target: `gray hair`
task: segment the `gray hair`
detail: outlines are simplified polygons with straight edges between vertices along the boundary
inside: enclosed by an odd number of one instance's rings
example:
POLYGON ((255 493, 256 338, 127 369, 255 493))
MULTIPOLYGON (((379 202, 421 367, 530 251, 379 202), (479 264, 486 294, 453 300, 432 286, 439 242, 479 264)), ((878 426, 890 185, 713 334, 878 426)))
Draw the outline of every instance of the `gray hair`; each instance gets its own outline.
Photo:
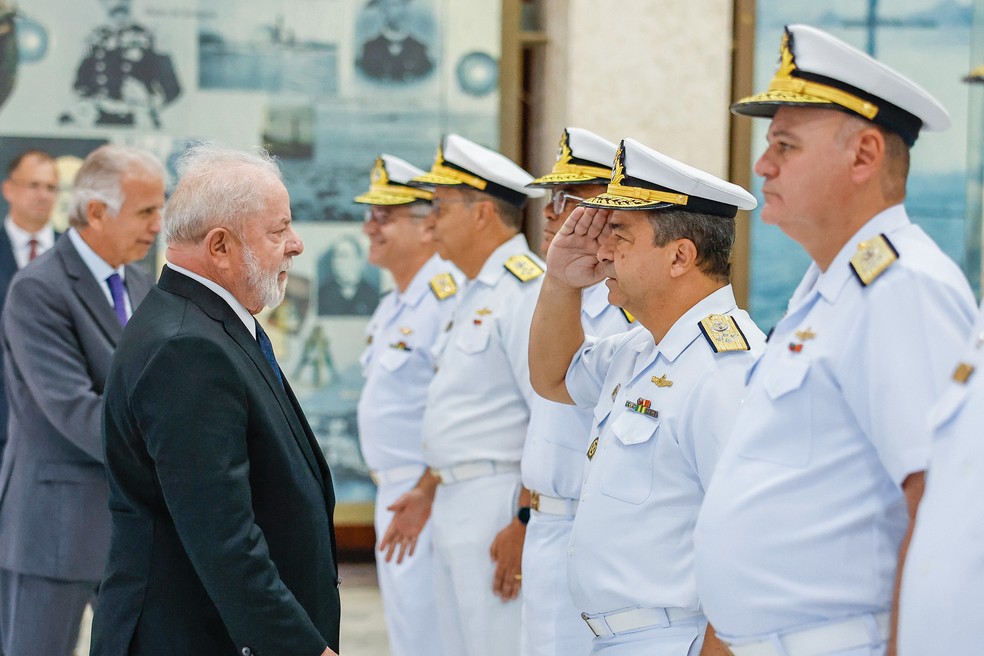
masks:
POLYGON ((97 201, 106 204, 110 216, 116 217, 125 201, 122 186, 123 177, 131 173, 143 173, 158 177, 166 182, 166 172, 160 161, 148 151, 131 146, 108 144, 98 148, 87 156, 75 177, 71 207, 69 213, 70 224, 77 228, 86 227, 88 223, 88 206, 90 202, 97 201))
POLYGON ((261 148, 253 152, 237 150, 212 143, 200 143, 191 147, 182 154, 178 162, 179 182, 165 205, 162 214, 162 231, 166 244, 197 244, 212 230, 218 227, 225 227, 241 238, 247 221, 264 211, 267 201, 267 186, 257 184, 257 174, 267 175, 283 183, 283 176, 275 159, 261 148))
POLYGON ((731 269, 730 258, 735 239, 735 219, 675 209, 648 211, 647 217, 654 230, 653 244, 660 247, 678 239, 688 239, 695 245, 697 252, 697 266, 705 275, 722 282, 729 282, 731 269))

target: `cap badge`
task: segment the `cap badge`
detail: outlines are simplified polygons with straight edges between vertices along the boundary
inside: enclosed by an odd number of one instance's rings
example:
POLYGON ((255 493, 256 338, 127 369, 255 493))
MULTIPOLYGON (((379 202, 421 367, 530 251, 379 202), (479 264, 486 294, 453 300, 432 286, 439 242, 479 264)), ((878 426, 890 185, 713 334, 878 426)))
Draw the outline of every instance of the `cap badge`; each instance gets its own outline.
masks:
POLYGON ((655 376, 651 377, 651 382, 655 384, 660 388, 669 387, 673 387, 673 382, 667 378, 667 374, 664 374, 658 377, 655 376))
POLYGON ((586 455, 589 460, 593 459, 593 457, 596 453, 599 441, 599 437, 595 437, 589 447, 586 455))
POLYGON ((651 401, 643 398, 639 397, 635 403, 631 401, 626 401, 625 406, 634 412, 652 417, 657 419, 659 412, 651 408, 651 401))
POLYGON ((456 294, 458 288, 454 279, 450 273, 442 273, 433 277, 429 282, 432 291, 439 300, 444 300, 456 294))
POLYGON ((527 282, 536 278, 542 275, 545 271, 540 266, 527 255, 516 255, 509 258, 504 264, 506 269, 522 282, 527 282))
POLYGON ((567 130, 564 130, 559 146, 557 157, 557 162, 562 164, 570 162, 572 158, 572 153, 569 144, 569 136, 567 130))
POLYGON ((850 264, 855 274, 864 287, 869 285, 889 268, 899 257, 899 253, 883 233, 859 244, 857 252, 850 258, 850 264))
POLYGON ((751 349, 739 326, 730 315, 712 314, 699 322, 699 328, 715 353, 734 351, 747 351, 751 349))
POLYGON ((625 178, 624 167, 624 149, 621 143, 616 154, 611 181, 610 185, 620 185, 625 178))
POLYGON ((371 173, 371 180, 372 184, 379 184, 386 185, 389 181, 385 168, 385 164, 382 158, 377 158, 371 173))

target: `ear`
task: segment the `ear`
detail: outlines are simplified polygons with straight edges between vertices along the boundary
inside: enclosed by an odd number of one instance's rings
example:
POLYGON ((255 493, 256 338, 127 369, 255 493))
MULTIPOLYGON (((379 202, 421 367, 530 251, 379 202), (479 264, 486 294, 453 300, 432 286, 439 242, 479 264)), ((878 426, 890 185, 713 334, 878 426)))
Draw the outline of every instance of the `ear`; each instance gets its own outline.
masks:
POLYGON ((108 211, 108 207, 105 202, 97 200, 91 200, 87 203, 86 210, 86 217, 88 225, 100 227, 109 215, 108 211))
POLYGON ((672 248, 672 259, 670 263, 670 276, 675 278, 684 275, 692 269, 696 267, 698 253, 695 244, 689 239, 682 238, 675 241, 670 244, 672 248))
POLYGON ((433 239, 435 219, 433 211, 431 214, 417 222, 416 227, 418 240, 421 245, 428 245, 433 243, 434 239, 433 239))
POLYGON ((223 227, 217 227, 208 232, 204 240, 206 256, 209 261, 218 269, 228 269, 232 267, 231 257, 238 245, 232 233, 227 229, 223 227))
POLYGON ((6 178, 0 186, 0 191, 3 197, 9 204, 12 184, 12 181, 6 178))
POLYGON ((883 169, 886 155, 886 145, 884 136, 881 131, 874 127, 870 127, 859 130, 853 139, 853 154, 854 158, 851 167, 851 178, 856 183, 863 183, 880 175, 883 169))
POLYGON ((492 202, 484 199, 472 201, 472 206, 475 210, 472 214, 476 230, 481 230, 487 227, 491 221, 499 222, 499 218, 492 210, 492 202))

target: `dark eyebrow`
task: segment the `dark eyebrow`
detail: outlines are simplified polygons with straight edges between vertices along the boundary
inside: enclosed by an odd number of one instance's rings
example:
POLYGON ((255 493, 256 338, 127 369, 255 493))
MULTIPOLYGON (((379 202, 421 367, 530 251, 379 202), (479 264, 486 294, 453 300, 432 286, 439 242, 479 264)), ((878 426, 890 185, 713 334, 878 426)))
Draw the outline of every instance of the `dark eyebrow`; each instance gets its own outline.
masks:
POLYGON ((609 220, 609 226, 613 231, 618 230, 625 230, 624 224, 616 220, 609 220))

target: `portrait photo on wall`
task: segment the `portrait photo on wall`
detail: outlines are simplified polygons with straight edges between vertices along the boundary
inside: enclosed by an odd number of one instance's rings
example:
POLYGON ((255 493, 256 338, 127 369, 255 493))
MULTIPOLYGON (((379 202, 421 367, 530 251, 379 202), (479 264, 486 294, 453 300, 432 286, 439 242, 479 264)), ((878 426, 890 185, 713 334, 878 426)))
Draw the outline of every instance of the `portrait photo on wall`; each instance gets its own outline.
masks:
POLYGON ((357 51, 356 66, 363 76, 376 81, 394 83, 404 83, 422 79, 431 75, 436 67, 438 36, 432 7, 427 0, 368 0, 356 23, 356 35, 357 51))
POLYGON ((365 240, 353 234, 343 234, 330 243, 323 253, 318 257, 318 279, 317 302, 318 314, 322 316, 341 315, 369 316, 375 310, 380 298, 380 274, 378 269, 368 264, 365 240))

